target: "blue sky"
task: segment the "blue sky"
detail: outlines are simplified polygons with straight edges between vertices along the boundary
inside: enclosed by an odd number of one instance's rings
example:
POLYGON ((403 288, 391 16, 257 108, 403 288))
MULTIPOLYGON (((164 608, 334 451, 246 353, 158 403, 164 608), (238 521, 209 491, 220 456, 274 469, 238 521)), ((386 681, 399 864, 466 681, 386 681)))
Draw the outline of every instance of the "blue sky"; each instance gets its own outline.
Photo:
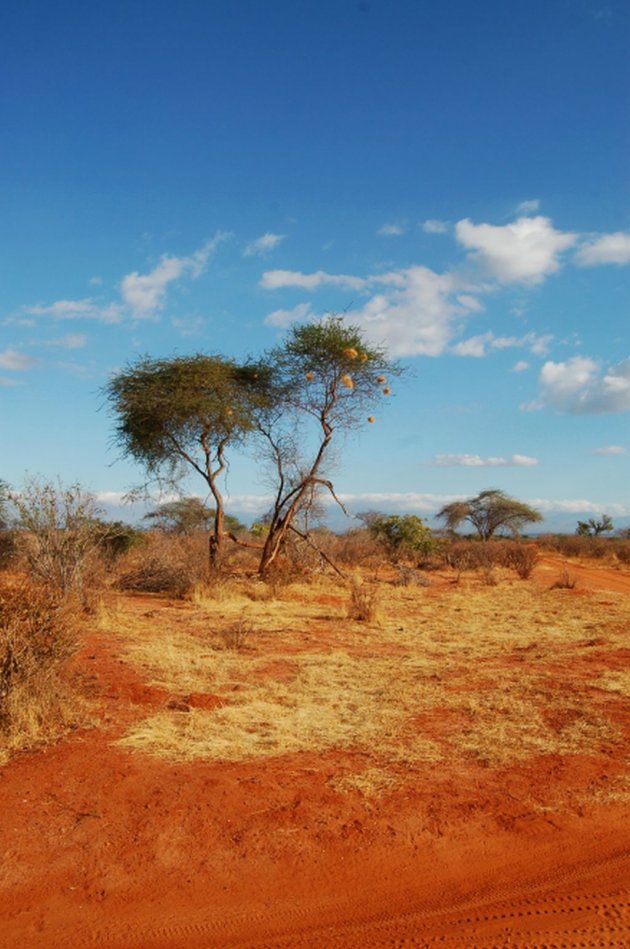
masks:
MULTIPOLYGON (((28 472, 80 482, 100 495, 114 514, 121 494, 143 478, 110 444, 112 427, 98 392, 111 373, 139 354, 158 356, 204 350, 245 357, 273 346, 291 322, 347 310, 348 318, 410 368, 373 424, 344 446, 334 481, 353 509, 412 510, 428 517, 446 501, 493 485, 540 506, 550 526, 574 526, 578 516, 609 512, 620 525, 630 520, 630 342, 628 333, 630 240, 628 148, 630 8, 623 0, 530 0, 526 3, 400 0, 259 2, 47 3, 6 2, 0 13, 1 109, 0 200, 0 476, 18 487, 28 472)), ((234 458, 227 487, 231 509, 247 518, 263 510, 265 487, 251 458, 234 458)))

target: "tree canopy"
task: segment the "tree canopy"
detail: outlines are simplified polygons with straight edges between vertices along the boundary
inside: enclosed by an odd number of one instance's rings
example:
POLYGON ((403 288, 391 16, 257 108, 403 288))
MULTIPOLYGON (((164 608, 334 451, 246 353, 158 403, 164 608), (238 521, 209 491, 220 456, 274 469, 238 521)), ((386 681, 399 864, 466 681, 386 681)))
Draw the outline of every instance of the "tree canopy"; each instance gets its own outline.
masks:
POLYGON ((380 399, 390 393, 387 376, 398 376, 401 371, 397 365, 389 361, 383 349, 369 344, 358 327, 349 325, 340 317, 330 317, 322 321, 292 326, 285 342, 270 353, 267 360, 273 376, 276 396, 271 405, 271 411, 261 416, 259 431, 266 441, 268 458, 273 473, 274 499, 268 519, 268 530, 261 559, 261 574, 268 572, 283 547, 288 531, 295 530, 296 516, 310 509, 322 492, 327 492, 337 501, 332 483, 326 475, 325 465, 330 459, 330 449, 335 432, 349 434, 366 421, 373 422, 375 417, 367 414, 380 399))
POLYGON ((610 516, 605 514, 598 520, 591 518, 586 521, 579 521, 576 530, 576 534, 580 536, 598 536, 603 533, 607 533, 614 530, 614 525, 610 516))
POLYGON ((471 499, 454 501, 444 506, 435 516, 444 521, 445 527, 449 530, 455 531, 462 522, 468 521, 475 529, 482 540, 488 540, 498 532, 505 531, 515 534, 519 532, 525 524, 539 522, 543 519, 539 512, 525 503, 511 497, 497 489, 486 489, 471 499))
POLYGON ((351 433, 362 423, 376 421, 371 413, 378 400, 390 394, 387 376, 397 376, 401 369, 389 361, 383 349, 368 344, 360 330, 337 317, 291 327, 285 340, 257 361, 240 364, 224 356, 199 354, 161 359, 142 358, 114 376, 104 390, 116 420, 115 440, 125 454, 142 464, 150 480, 162 485, 176 483, 189 471, 194 471, 205 480, 215 505, 210 543, 210 564, 219 567, 228 530, 220 481, 227 468, 227 450, 251 437, 257 439, 257 460, 266 458, 273 499, 261 552, 260 573, 267 573, 283 549, 289 530, 309 537, 309 517, 315 510, 322 491, 337 497, 324 467, 330 460, 330 448, 334 433, 351 433))
POLYGON ((210 561, 213 568, 219 565, 224 547, 225 527, 224 505, 219 480, 226 467, 228 447, 240 441, 254 428, 256 413, 268 398, 268 374, 264 366, 238 363, 220 355, 197 354, 163 359, 142 358, 113 377, 106 387, 105 392, 117 421, 115 439, 125 454, 143 465, 151 480, 161 483, 177 483, 191 468, 203 478, 212 494, 215 506, 210 544, 210 561))

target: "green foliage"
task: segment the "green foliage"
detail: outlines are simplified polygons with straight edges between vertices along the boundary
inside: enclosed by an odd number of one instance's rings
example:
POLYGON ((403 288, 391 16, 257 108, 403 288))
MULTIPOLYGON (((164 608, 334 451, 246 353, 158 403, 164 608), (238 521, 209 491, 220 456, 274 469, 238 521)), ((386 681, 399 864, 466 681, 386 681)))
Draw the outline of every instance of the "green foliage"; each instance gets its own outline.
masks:
POLYGON ((143 464, 152 477, 166 475, 173 477, 181 473, 181 465, 189 464, 207 478, 211 458, 229 443, 239 439, 254 426, 254 408, 265 400, 263 380, 260 367, 237 365, 234 361, 221 356, 199 354, 156 360, 145 357, 116 375, 107 386, 105 391, 118 421, 116 431, 117 441, 126 454, 143 464))
POLYGON ((146 543, 146 537, 143 531, 131 525, 121 521, 108 522, 97 519, 94 524, 95 536, 98 540, 101 551, 109 560, 115 560, 127 553, 133 548, 146 543))
POLYGON ((327 491, 337 500, 332 484, 325 475, 334 432, 351 433, 362 423, 375 421, 375 416, 365 414, 389 391, 386 374, 397 377, 402 369, 388 360, 384 351, 367 343, 360 329, 335 316, 321 321, 292 327, 284 344, 271 352, 268 361, 274 381, 273 411, 261 420, 260 431, 267 440, 267 453, 272 466, 276 494, 269 520, 269 528, 261 558, 260 572, 265 574, 285 545, 288 531, 293 529, 297 517, 307 524, 322 493, 327 491))
POLYGON ((543 518, 537 510, 497 489, 489 489, 470 499, 452 502, 441 509, 436 516, 444 521, 446 529, 454 531, 464 521, 471 523, 482 540, 486 541, 499 531, 507 531, 516 535, 526 523, 540 522, 543 518))
POLYGON ((587 521, 578 521, 578 525, 576 529, 576 534, 580 536, 599 536, 600 534, 610 532, 614 530, 614 526, 612 520, 609 515, 604 514, 599 521, 592 517, 587 521))
POLYGON ((384 350, 367 343, 360 329, 345 322, 342 317, 333 316, 319 322, 295 325, 284 343, 270 354, 270 363, 273 367, 279 399, 313 416, 323 425, 331 427, 353 427, 360 421, 366 421, 362 414, 382 396, 388 376, 399 376, 401 368, 389 361, 384 350))
POLYGON ((426 556, 436 548, 436 541, 430 529, 421 518, 415 515, 394 515, 386 516, 382 515, 371 519, 368 528, 371 535, 385 544, 390 551, 396 554, 421 554, 426 556))

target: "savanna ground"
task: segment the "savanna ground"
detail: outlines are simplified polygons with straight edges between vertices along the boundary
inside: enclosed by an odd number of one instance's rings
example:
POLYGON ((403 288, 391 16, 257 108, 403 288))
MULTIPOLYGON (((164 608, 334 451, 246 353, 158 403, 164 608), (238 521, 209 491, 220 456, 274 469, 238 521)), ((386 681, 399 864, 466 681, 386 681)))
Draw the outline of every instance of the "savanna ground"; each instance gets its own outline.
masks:
POLYGON ((220 946, 426 946, 539 949, 543 947, 625 947, 630 939, 630 568, 570 563, 571 588, 551 588, 567 566, 560 556, 546 554, 526 581, 503 569, 492 576, 443 570, 429 575, 429 585, 394 585, 392 574, 360 588, 377 612, 368 622, 348 617, 350 594, 343 581, 326 576, 274 590, 250 579, 227 580, 184 601, 155 595, 108 593, 88 626, 71 667, 88 700, 75 728, 57 742, 14 755, 0 769, 1 854, 0 943, 3 947, 135 947, 139 949, 220 946))

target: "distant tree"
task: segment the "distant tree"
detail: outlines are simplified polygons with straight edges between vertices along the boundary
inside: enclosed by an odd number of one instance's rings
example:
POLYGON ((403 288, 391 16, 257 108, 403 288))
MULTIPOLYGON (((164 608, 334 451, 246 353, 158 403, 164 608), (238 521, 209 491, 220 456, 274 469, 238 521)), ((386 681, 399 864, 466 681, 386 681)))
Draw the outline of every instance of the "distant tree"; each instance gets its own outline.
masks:
POLYGON ((219 569, 225 548, 226 522, 220 479, 226 468, 228 449, 243 440, 253 429, 257 412, 269 397, 266 388, 268 375, 264 366, 242 365, 220 355, 197 354, 166 359, 142 358, 114 376, 104 389, 117 423, 115 439, 125 454, 142 464, 153 482, 174 485, 193 469, 205 482, 213 498, 214 510, 209 546, 210 568, 219 569))
POLYGON ((487 541, 499 531, 507 531, 516 535, 525 524, 539 522, 543 519, 539 512, 525 503, 506 495, 503 491, 496 489, 487 489, 475 497, 466 500, 450 502, 441 509, 436 516, 443 521, 448 530, 455 531, 463 521, 468 521, 475 529, 482 541, 487 541))
POLYGON ((399 515, 379 516, 371 520, 368 528, 371 535, 382 542, 395 557, 402 554, 428 554, 435 548, 435 540, 429 527, 417 515, 399 515))
POLYGON ((587 521, 579 521, 576 530, 576 534, 580 536, 599 536, 600 534, 610 532, 614 530, 614 526, 612 520, 609 515, 604 514, 599 521, 592 517, 587 521))
POLYGON ((275 388, 269 409, 259 414, 259 431, 264 440, 271 469, 274 498, 268 517, 268 527, 260 562, 260 572, 263 576, 271 569, 285 544, 289 531, 296 531, 296 518, 309 512, 324 492, 328 493, 340 504, 326 471, 335 434, 352 434, 364 421, 375 422, 375 416, 366 414, 383 394, 389 394, 386 375, 398 375, 401 370, 388 360, 384 350, 368 344, 358 328, 348 325, 339 317, 330 317, 322 321, 295 326, 291 329, 285 342, 270 353, 265 361, 271 372, 275 388))
MULTIPOLYGON (((208 530, 214 522, 215 510, 207 505, 199 497, 185 497, 160 504, 153 510, 144 515, 144 520, 149 522, 152 526, 169 533, 189 534, 196 531, 208 530)), ((224 526, 227 534, 237 534, 245 530, 245 526, 237 518, 226 513, 224 517, 224 526)))

